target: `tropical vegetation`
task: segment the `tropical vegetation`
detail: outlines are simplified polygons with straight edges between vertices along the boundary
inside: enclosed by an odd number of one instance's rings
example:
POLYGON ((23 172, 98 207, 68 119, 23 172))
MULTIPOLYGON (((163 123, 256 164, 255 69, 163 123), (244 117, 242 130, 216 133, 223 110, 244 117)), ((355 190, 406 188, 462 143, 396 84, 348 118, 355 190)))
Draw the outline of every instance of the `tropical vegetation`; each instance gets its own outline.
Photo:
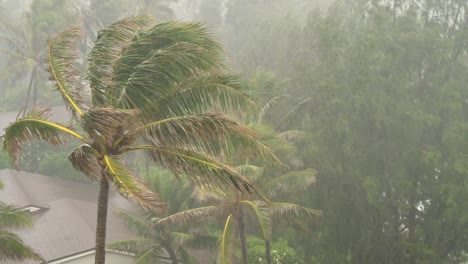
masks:
POLYGON ((68 157, 75 168, 99 183, 98 211, 96 237, 96 263, 104 263, 108 195, 110 183, 125 197, 138 203, 144 208, 158 211, 164 208, 159 196, 150 190, 142 179, 132 173, 120 157, 124 154, 136 151, 145 151, 154 163, 177 174, 189 176, 191 182, 202 185, 209 183, 232 186, 243 192, 255 192, 254 188, 247 179, 214 157, 222 155, 244 155, 248 152, 266 157, 271 155, 268 149, 256 140, 252 131, 219 114, 206 113, 216 107, 226 111, 237 111, 252 104, 252 100, 241 91, 241 83, 236 76, 224 74, 222 70, 222 54, 219 46, 199 23, 167 23, 155 25, 150 18, 139 16, 120 21, 99 32, 97 41, 90 51, 88 76, 91 95, 87 96, 87 86, 81 77, 76 54, 82 32, 78 29, 70 29, 59 34, 50 40, 47 53, 50 75, 80 129, 73 129, 48 120, 48 110, 35 107, 5 129, 4 147, 14 162, 18 161, 22 143, 36 138, 55 145, 63 144, 66 136, 82 143, 68 157))
MULTIPOLYGON (((12 232, 12 229, 26 228, 32 225, 31 215, 22 208, 17 207, 5 204, 0 202, 0 260, 9 261, 37 260, 41 261, 42 259, 33 249, 23 243, 22 239, 16 234, 12 232)), ((0 188, 4 187, 2 182, 0 182, 0 188)))

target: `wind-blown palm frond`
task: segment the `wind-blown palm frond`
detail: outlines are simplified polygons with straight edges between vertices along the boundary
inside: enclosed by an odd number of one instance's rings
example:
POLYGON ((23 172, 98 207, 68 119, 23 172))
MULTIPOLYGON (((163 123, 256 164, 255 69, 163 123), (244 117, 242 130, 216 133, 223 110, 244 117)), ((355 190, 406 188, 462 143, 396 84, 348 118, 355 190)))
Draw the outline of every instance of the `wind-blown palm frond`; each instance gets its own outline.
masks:
POLYGON ((59 34, 49 41, 48 52, 48 60, 50 68, 50 73, 56 83, 57 89, 62 96, 67 107, 76 115, 81 116, 89 106, 89 99, 84 98, 84 85, 83 85, 80 72, 76 64, 77 55, 75 53, 77 49, 82 33, 81 29, 73 28, 59 34))
POLYGON ((212 111, 221 111, 224 113, 230 113, 238 115, 258 108, 258 103, 242 91, 246 89, 244 83, 238 76, 228 75, 200 75, 185 80, 181 82, 169 93, 165 96, 157 99, 154 105, 154 113, 156 118, 165 118, 179 115, 200 114, 212 111))
POLYGON ((115 64, 121 57, 126 48, 134 37, 139 31, 148 27, 154 21, 150 18, 145 16, 139 16, 125 19, 112 24, 108 27, 98 32, 98 38, 88 56, 89 62, 89 73, 88 78, 91 82, 93 105, 99 107, 111 106, 119 96, 115 81, 115 64))
POLYGON ((48 120, 49 109, 32 108, 26 115, 7 127, 3 136, 4 150, 8 152, 13 162, 17 163, 21 150, 21 144, 28 141, 35 139, 43 140, 51 144, 56 145, 63 144, 64 140, 63 139, 65 135, 70 135, 84 142, 86 142, 83 136, 66 127, 48 120))
POLYGON ((32 248, 26 246, 18 235, 8 232, 4 231, 0 231, 0 259, 9 260, 24 260, 28 259, 43 260, 39 255, 34 252, 32 248))
POLYGON ((250 192, 256 191, 256 188, 243 176, 239 174, 233 169, 222 163, 199 153, 188 150, 172 147, 140 146, 129 148, 127 150, 146 150, 153 161, 163 168, 167 169, 178 175, 182 173, 188 176, 188 180, 198 185, 210 186, 211 184, 224 186, 229 185, 241 191, 250 192))
POLYGON ((146 253, 146 252, 150 246, 151 249, 152 245, 148 245, 148 240, 145 238, 132 238, 130 239, 115 241, 106 245, 107 248, 131 253, 146 253))
POLYGON ((291 143, 296 142, 299 140, 305 139, 306 138, 311 135, 310 133, 298 130, 288 130, 279 133, 275 136, 286 142, 291 143))
POLYGON ((21 208, 13 206, 0 203, 0 227, 3 228, 16 228, 27 227, 32 225, 32 221, 28 213, 22 210, 21 208))
POLYGON ((154 260, 161 256, 162 252, 164 252, 162 247, 159 246, 161 245, 154 245, 154 246, 136 260, 134 264, 154 264, 154 260))
POLYGON ((240 165, 236 167, 236 171, 237 171, 242 175, 244 175, 254 182, 257 182, 263 176, 265 171, 263 167, 255 166, 256 165, 243 164, 245 165, 240 165))
POLYGON ((218 70, 222 65, 221 50, 217 42, 213 41, 206 30, 198 23, 179 23, 170 22, 157 25, 149 29, 140 31, 138 35, 125 50, 121 57, 116 63, 116 80, 122 88, 122 95, 123 105, 132 108, 146 106, 148 102, 153 102, 169 89, 170 85, 186 78, 195 72, 218 70))
POLYGON ((72 165, 76 170, 80 171, 92 179, 97 181, 101 177, 101 173, 99 163, 98 157, 96 152, 91 146, 87 144, 83 144, 72 151, 68 158, 72 165))
POLYGON ((218 262, 222 264, 231 264, 232 262, 231 260, 233 256, 232 252, 233 246, 232 246, 234 238, 234 217, 231 213, 226 219, 226 220, 219 242, 219 249, 218 262))
POLYGON ((264 104, 261 108, 259 113, 257 122, 261 123, 265 121, 265 118, 269 115, 272 110, 272 108, 278 104, 281 99, 286 98, 291 98, 291 96, 289 95, 279 95, 272 98, 264 104))
POLYGON ((181 263, 188 264, 199 264, 199 263, 196 258, 191 255, 188 251, 183 248, 180 248, 178 252, 180 256, 181 263))
POLYGON ((322 212, 319 210, 315 210, 304 207, 296 204, 286 203, 271 203, 270 210, 271 215, 274 221, 278 221, 287 220, 293 218, 302 217, 310 219, 314 217, 318 217, 322 215, 322 212))
POLYGON ((275 178, 267 183, 263 184, 262 189, 263 192, 266 193, 267 197, 272 198, 278 197, 294 191, 302 190, 309 187, 316 182, 316 171, 312 169, 308 169, 300 171, 294 171, 288 172, 275 178))
POLYGON ((278 123, 275 129, 277 131, 281 130, 283 128, 292 122, 297 115, 297 114, 301 109, 312 101, 312 98, 306 98, 301 101, 296 105, 289 110, 282 118, 278 123))
POLYGON ((251 212, 258 224, 260 228, 260 232, 263 239, 265 240, 269 240, 271 235, 272 225, 272 223, 269 209, 267 204, 262 201, 253 201, 244 200, 240 201, 240 205, 241 204, 251 212))
POLYGON ((183 227, 185 226, 189 226, 206 221, 209 219, 227 215, 226 214, 226 208, 219 206, 206 206, 187 210, 173 214, 162 219, 153 224, 156 226, 179 226, 183 227))
POLYGON ((128 229, 134 233, 135 233, 140 236, 147 237, 149 234, 150 226, 146 222, 139 218, 127 212, 120 210, 115 210, 113 213, 121 219, 122 219, 128 229))
POLYGON ((198 186, 193 190, 192 197, 198 201, 203 202, 209 202, 211 201, 219 203, 223 202, 230 199, 229 193, 215 186, 208 186, 210 187, 202 186, 198 186))
POLYGON ((122 195, 128 199, 136 202, 140 204, 143 208, 152 209, 158 211, 162 210, 164 207, 158 195, 151 191, 144 182, 143 180, 134 175, 120 162, 115 158, 105 155, 103 159, 106 165, 106 171, 110 177, 110 181, 112 182, 119 192, 122 195))
POLYGON ((204 114, 202 115, 182 116, 174 117, 149 123, 139 129, 143 134, 147 141, 157 146, 170 146, 190 148, 191 150, 205 152, 212 156, 218 156, 225 155, 229 157, 261 157, 272 160, 273 156, 270 150, 255 139, 255 132, 219 114, 204 114))

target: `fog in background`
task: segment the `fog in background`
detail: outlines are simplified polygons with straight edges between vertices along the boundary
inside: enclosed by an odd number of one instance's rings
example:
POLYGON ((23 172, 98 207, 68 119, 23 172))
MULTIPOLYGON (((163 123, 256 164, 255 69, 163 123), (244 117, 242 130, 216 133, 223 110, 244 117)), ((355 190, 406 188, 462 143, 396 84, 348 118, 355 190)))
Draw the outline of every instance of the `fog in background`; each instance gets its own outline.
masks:
MULTIPOLYGON (((159 22, 174 21, 203 21, 224 47, 227 69, 243 77, 247 88, 243 92, 255 97, 260 107, 245 123, 259 132, 290 171, 316 170, 316 182, 307 188, 283 194, 284 200, 321 211, 321 216, 307 221, 286 218, 273 229, 273 249, 288 255, 281 263, 324 263, 413 264, 468 263, 468 0, 227 0, 69 0, 0 0, 0 111, 6 116, 33 105, 46 105, 61 108, 61 99, 49 81, 45 58, 47 40, 55 34, 72 26, 82 27, 87 34, 82 44, 82 72, 86 73, 86 55, 99 31, 118 19, 132 15, 149 14, 159 22)), ((40 143, 27 146, 22 163, 22 169, 61 178, 65 170, 68 179, 83 181, 82 175, 72 169, 66 158, 70 149, 66 147, 52 148, 40 143)), ((248 226, 251 263, 259 263, 263 248, 256 224, 248 226)), ((134 168, 142 173, 151 171, 143 161, 133 158, 134 168)), ((0 169, 10 166, 5 154, 0 154, 0 169)), ((66 116, 59 121, 69 122, 66 116)))

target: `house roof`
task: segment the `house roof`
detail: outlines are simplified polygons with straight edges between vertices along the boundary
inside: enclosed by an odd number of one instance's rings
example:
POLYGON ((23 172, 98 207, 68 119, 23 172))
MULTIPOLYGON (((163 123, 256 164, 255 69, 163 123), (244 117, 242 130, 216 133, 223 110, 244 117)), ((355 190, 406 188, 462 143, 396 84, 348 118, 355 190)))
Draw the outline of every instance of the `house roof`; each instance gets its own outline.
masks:
MULTIPOLYGON (((55 260, 93 249, 95 245, 95 237, 98 188, 97 184, 84 184, 41 175, 8 169, 0 170, 0 180, 4 182, 5 188, 0 191, 0 201, 22 207, 31 205, 42 209, 32 214, 34 226, 26 229, 14 230, 23 240, 27 244, 48 261, 55 260)), ((112 189, 109 195, 109 206, 107 228, 107 242, 117 241, 134 237, 125 227, 121 220, 115 217, 111 212, 116 209, 132 210, 132 205, 112 189)), ((27 264, 40 263, 36 261, 20 261, 8 260, 0 258, 0 263, 11 264, 27 264)))

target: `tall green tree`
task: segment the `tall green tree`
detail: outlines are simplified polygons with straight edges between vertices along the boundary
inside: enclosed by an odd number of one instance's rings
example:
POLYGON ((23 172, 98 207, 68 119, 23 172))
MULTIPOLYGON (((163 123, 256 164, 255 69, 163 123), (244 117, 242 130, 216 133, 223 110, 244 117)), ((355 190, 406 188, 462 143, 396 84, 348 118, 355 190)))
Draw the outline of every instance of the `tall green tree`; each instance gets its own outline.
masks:
POLYGON ((90 52, 88 74, 90 94, 76 66, 76 51, 82 32, 78 29, 71 29, 60 34, 49 41, 48 50, 48 62, 51 76, 80 129, 75 130, 48 120, 47 110, 35 108, 6 128, 3 138, 5 149, 16 162, 21 152, 21 143, 36 139, 44 140, 52 144, 63 144, 66 136, 82 143, 70 154, 69 159, 75 168, 99 183, 98 211, 96 237, 96 264, 103 264, 105 260, 105 245, 108 195, 110 183, 127 199, 137 202, 144 208, 160 210, 163 206, 158 196, 149 189, 142 179, 132 173, 121 158, 122 154, 144 150, 158 166, 170 170, 176 175, 187 175, 191 183, 204 184, 230 185, 241 191, 254 192, 254 188, 247 179, 215 157, 255 154, 266 157, 273 157, 269 150, 255 139, 252 131, 219 114, 205 113, 214 109, 236 112, 253 104, 252 100, 241 91, 241 82, 237 77, 224 74, 221 47, 199 23, 172 23, 155 24, 148 17, 133 17, 115 23, 99 32, 97 40, 90 52))

